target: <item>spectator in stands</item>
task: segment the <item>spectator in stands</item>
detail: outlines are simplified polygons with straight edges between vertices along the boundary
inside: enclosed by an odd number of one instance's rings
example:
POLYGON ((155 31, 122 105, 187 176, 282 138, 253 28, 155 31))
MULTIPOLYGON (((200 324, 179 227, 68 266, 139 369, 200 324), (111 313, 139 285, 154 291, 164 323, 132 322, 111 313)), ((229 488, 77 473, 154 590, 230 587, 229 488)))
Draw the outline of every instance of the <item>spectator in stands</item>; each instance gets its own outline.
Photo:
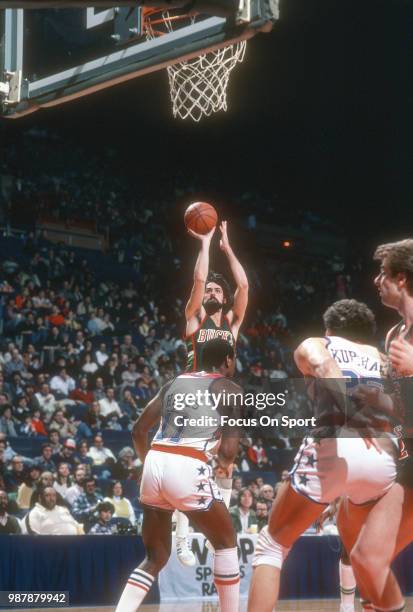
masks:
POLYGON ((109 501, 106 500, 99 503, 96 509, 98 513, 98 522, 92 526, 88 533, 94 535, 113 535, 113 525, 112 527, 111 522, 114 512, 114 508, 113 504, 109 501))
POLYGON ((130 389, 124 389, 122 396, 122 399, 120 403, 120 408, 123 414, 127 416, 130 421, 135 420, 140 412, 138 404, 135 400, 131 393, 130 389))
POLYGON ((50 424, 50 428, 57 430, 62 438, 72 437, 76 437, 77 430, 76 426, 66 418, 65 413, 65 409, 63 404, 57 403, 57 408, 54 413, 50 424))
POLYGON ((268 520, 269 512, 266 500, 262 498, 258 498, 256 505, 255 511, 257 519, 258 528, 258 532, 260 532, 262 528, 268 524, 268 520))
POLYGON ((115 457, 110 449, 104 446, 103 439, 101 435, 96 435, 94 438, 94 445, 90 447, 88 455, 93 461, 93 466, 100 466, 104 465, 113 466, 116 460, 115 457))
POLYGON ((84 484, 84 491, 74 502, 72 508, 72 513, 77 520, 85 524, 85 531, 88 531, 87 526, 88 528, 93 520, 93 515, 97 508, 98 503, 102 500, 102 496, 96 492, 96 481, 94 477, 86 477, 84 484))
MULTIPOLYGON (((35 504, 39 501, 41 492, 47 487, 54 487, 55 478, 53 472, 46 471, 41 474, 39 479, 35 484, 35 488, 30 499, 30 508, 33 508, 35 504)), ((61 494, 57 492, 57 504, 62 506, 66 506, 66 503, 61 494)))
POLYGON ((84 492, 84 487, 86 475, 86 466, 82 464, 75 468, 73 479, 74 483, 67 489, 65 497, 66 501, 72 506, 73 506, 75 502, 84 492))
POLYGON ((66 507, 59 506, 57 502, 57 492, 52 486, 47 486, 40 493, 39 500, 25 518, 26 527, 29 534, 46 535, 79 535, 83 533, 82 525, 75 520, 66 507))
POLYGON ((18 455, 17 454, 10 445, 7 439, 7 435, 5 433, 1 432, 0 433, 0 443, 4 443, 4 459, 6 462, 10 462, 14 456, 18 455))
POLYGON ((78 405, 84 405, 88 406, 92 404, 94 400, 94 393, 89 388, 88 379, 86 376, 82 376, 79 381, 79 384, 74 391, 72 391, 70 395, 70 399, 74 400, 78 405))
POLYGON ((265 484, 260 488, 259 493, 259 499, 260 499, 264 500, 267 505, 268 512, 270 512, 273 503, 274 497, 274 488, 269 484, 265 484))
POLYGON ((13 348, 11 352, 11 360, 7 361, 4 367, 4 373, 7 378, 11 378, 15 373, 21 374, 26 371, 26 369, 19 351, 17 348, 13 348))
POLYGON ((257 516, 252 508, 254 501, 253 495, 247 487, 243 487, 239 492, 236 506, 230 507, 229 512, 230 512, 234 527, 237 533, 252 533, 251 525, 257 525, 257 516))
POLYGON ((26 421, 26 417, 31 415, 31 410, 28 405, 28 402, 26 396, 21 396, 16 399, 15 405, 13 409, 13 414, 16 419, 20 424, 26 421))
POLYGON ((110 419, 113 415, 117 415, 119 418, 122 417, 122 413, 118 403, 115 399, 115 395, 113 387, 109 387, 106 392, 106 397, 100 400, 99 401, 100 411, 100 415, 106 420, 110 419))
POLYGON ((56 466, 63 462, 63 463, 67 463, 72 470, 78 463, 77 458, 75 454, 76 448, 76 443, 74 439, 69 438, 64 441, 63 448, 57 455, 53 455, 53 460, 56 466))
POLYGON ((11 468, 6 471, 4 475, 4 480, 7 493, 17 493, 19 486, 24 482, 25 478, 25 472, 24 468, 23 457, 19 455, 15 455, 11 461, 11 468))
POLYGON ((126 354, 128 358, 128 360, 132 360, 139 356, 139 352, 136 346, 134 344, 133 346, 132 337, 130 334, 128 334, 124 336, 124 341, 120 348, 121 354, 126 354))
POLYGON ((98 365, 93 360, 92 354, 90 352, 86 353, 85 352, 82 368, 81 368, 83 373, 87 374, 89 376, 93 376, 91 375, 95 374, 98 369, 98 365))
POLYGON ((268 469, 268 460, 266 452, 264 447, 262 438, 257 438, 256 442, 248 449, 247 454, 249 459, 254 465, 254 469, 268 469))
POLYGON ((121 481, 116 481, 112 484, 109 495, 105 500, 110 502, 114 507, 114 517, 119 518, 128 519, 133 526, 136 522, 136 519, 134 510, 130 501, 123 494, 123 489, 121 481))
POLYGON ((93 433, 97 433, 99 431, 104 428, 105 421, 102 417, 100 413, 100 405, 98 401, 94 401, 87 411, 85 418, 85 423, 93 433))
POLYGON ((20 534, 21 530, 20 525, 16 517, 8 515, 9 500, 6 491, 0 489, 0 535, 5 534, 20 534))
POLYGON ((135 457, 135 454, 132 448, 127 446, 121 449, 118 454, 118 459, 112 470, 113 477, 119 480, 135 479, 136 480, 138 476, 139 467, 142 465, 139 459, 135 457))
POLYGON ((9 391, 10 391, 9 395, 13 403, 17 402, 17 399, 25 395, 25 386, 20 373, 15 372, 13 375, 10 383, 9 384, 9 391))
POLYGON ((17 437, 17 433, 16 429, 18 426, 18 421, 13 417, 11 408, 7 403, 1 407, 0 426, 0 432, 10 437, 17 437))
POLYGON ((231 506, 236 504, 238 499, 238 494, 242 487, 242 479, 239 475, 233 479, 233 480, 231 496, 231 500, 230 504, 231 506))
POLYGON ((52 447, 53 455, 60 453, 62 451, 63 447, 62 443, 60 441, 60 436, 59 431, 54 429, 50 429, 48 437, 49 443, 52 447))
POLYGON ((55 408, 55 399, 54 395, 50 392, 50 388, 47 383, 43 383, 40 388, 40 391, 35 394, 35 397, 41 410, 46 422, 49 422, 54 412, 55 408))
POLYGON ((276 496, 282 484, 287 480, 288 480, 290 475, 288 470, 283 470, 281 474, 281 479, 280 481, 276 483, 275 487, 274 496, 276 496))
POLYGON ((41 475, 42 468, 34 463, 33 465, 29 467, 28 474, 25 478, 24 482, 18 487, 16 502, 21 510, 28 510, 30 507, 30 503, 31 497, 36 487, 36 483, 41 475))
POLYGON ((106 397, 106 393, 104 385, 103 378, 101 377, 97 377, 96 379, 94 393, 95 401, 98 401, 106 397))
POLYGON ((40 408, 33 411, 32 417, 30 414, 25 417, 24 424, 21 426, 20 431, 21 434, 29 436, 38 436, 47 437, 47 432, 44 424, 41 418, 40 408))
POLYGON ((251 492, 255 500, 258 496, 259 492, 259 488, 257 483, 255 479, 248 481, 248 488, 251 492))
POLYGON ((52 457, 53 453, 52 446, 48 443, 44 443, 41 448, 41 456, 35 458, 34 462, 39 466, 40 466, 43 471, 56 472, 56 465, 52 457))
POLYGON ((72 481, 70 475, 70 464, 62 461, 58 464, 56 480, 53 485, 54 489, 65 499, 67 494, 68 489, 72 486, 72 481))
POLYGON ((123 372, 121 376, 123 384, 129 386, 133 387, 136 381, 140 376, 141 375, 137 372, 136 363, 132 361, 127 365, 127 370, 123 372))
POLYGON ((101 335, 106 328, 107 327, 106 323, 103 318, 103 314, 100 308, 98 312, 94 310, 90 313, 90 317, 87 323, 88 330, 92 336, 101 335))
POLYGON ((75 390, 75 382, 72 377, 69 376, 65 367, 62 367, 57 375, 56 375, 51 379, 50 386, 57 399, 68 398, 71 391, 75 390))
POLYGON ((95 352, 96 361, 99 367, 105 366, 104 365, 109 358, 109 353, 108 355, 106 344, 102 342, 99 346, 99 349, 95 352))
POLYGON ((118 363, 118 359, 116 354, 112 354, 112 355, 102 368, 99 371, 106 387, 113 387, 119 385, 121 382, 121 371, 118 363))
POLYGON ((92 458, 88 455, 89 451, 88 444, 86 440, 81 440, 77 446, 77 452, 75 458, 77 465, 82 464, 88 466, 92 466, 93 462, 92 458))

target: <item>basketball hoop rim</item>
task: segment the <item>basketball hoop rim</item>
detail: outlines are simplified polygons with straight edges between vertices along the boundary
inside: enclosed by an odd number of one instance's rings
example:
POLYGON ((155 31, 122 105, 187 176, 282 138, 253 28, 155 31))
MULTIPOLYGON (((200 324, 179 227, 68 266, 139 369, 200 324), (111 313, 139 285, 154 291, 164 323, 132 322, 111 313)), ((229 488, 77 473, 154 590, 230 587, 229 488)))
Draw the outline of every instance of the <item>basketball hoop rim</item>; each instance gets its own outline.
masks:
POLYGON ((155 36, 162 36, 168 33, 157 30, 153 30, 153 27, 162 24, 171 24, 188 19, 194 18, 197 16, 186 13, 171 15, 171 10, 175 10, 179 11, 179 9, 170 9, 144 8, 142 14, 142 31, 145 32, 147 28, 146 23, 151 29, 151 33, 155 36), (168 16, 164 16, 167 12, 168 16), (156 17, 155 20, 151 18, 156 17))

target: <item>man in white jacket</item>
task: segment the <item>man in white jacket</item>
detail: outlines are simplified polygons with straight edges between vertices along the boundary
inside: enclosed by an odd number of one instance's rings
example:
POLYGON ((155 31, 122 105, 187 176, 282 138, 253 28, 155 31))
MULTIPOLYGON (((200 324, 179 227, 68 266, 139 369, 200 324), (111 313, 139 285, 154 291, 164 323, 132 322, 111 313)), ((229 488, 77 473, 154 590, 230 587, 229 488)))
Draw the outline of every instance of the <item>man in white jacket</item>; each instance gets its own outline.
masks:
POLYGON ((40 496, 40 502, 36 503, 34 507, 24 519, 28 534, 47 535, 79 535, 84 533, 83 526, 74 519, 67 508, 60 506, 56 504, 56 490, 52 487, 46 487, 42 492, 40 496))

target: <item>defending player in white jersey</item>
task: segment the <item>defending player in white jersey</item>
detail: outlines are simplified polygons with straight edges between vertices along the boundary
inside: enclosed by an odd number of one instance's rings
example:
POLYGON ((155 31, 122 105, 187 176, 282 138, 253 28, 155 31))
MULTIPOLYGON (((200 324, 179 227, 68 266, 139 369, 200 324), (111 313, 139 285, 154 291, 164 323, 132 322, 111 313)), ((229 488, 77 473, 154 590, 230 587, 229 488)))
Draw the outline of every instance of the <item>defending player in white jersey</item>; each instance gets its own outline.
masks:
MULTIPOLYGON (((283 562, 295 541, 320 515, 325 507, 337 497, 346 496, 353 504, 360 504, 379 499, 393 486, 395 480, 397 447, 391 435, 372 440, 363 439, 347 420, 341 429, 341 433, 334 438, 306 437, 296 457, 289 481, 283 484, 275 500, 268 527, 262 530, 258 539, 253 563, 254 569, 250 590, 248 610, 252 612, 271 612, 278 600, 280 574, 283 562)), ((374 316, 367 306, 354 300, 342 300, 333 304, 324 315, 326 338, 310 338, 303 342, 294 353, 296 363, 304 376, 318 379, 331 398, 331 403, 340 409, 342 417, 348 408, 347 396, 351 396, 353 383, 360 379, 376 379, 380 385, 381 357, 378 351, 369 344, 373 335, 375 326, 374 316)))
POLYGON ((144 510, 142 535, 146 551, 146 559, 131 573, 115 612, 136 612, 158 574, 167 562, 171 551, 171 517, 175 508, 185 513, 197 529, 205 535, 214 548, 214 582, 217 589, 222 612, 236 612, 239 604, 239 569, 236 536, 230 515, 212 475, 208 460, 216 455, 219 466, 225 469, 232 464, 238 452, 240 434, 236 428, 221 428, 220 415, 240 416, 242 408, 236 398, 240 398, 241 388, 226 377, 234 374, 234 351, 228 343, 221 339, 215 339, 206 344, 204 351, 204 366, 207 371, 183 374, 166 384, 147 406, 133 427, 133 440, 138 455, 144 462, 140 500, 144 510), (192 398, 199 392, 204 399, 205 392, 214 393, 216 398, 225 394, 227 401, 219 403, 217 410, 213 410, 210 403, 192 398), (148 433, 160 420, 160 426, 151 444, 148 448, 148 433))

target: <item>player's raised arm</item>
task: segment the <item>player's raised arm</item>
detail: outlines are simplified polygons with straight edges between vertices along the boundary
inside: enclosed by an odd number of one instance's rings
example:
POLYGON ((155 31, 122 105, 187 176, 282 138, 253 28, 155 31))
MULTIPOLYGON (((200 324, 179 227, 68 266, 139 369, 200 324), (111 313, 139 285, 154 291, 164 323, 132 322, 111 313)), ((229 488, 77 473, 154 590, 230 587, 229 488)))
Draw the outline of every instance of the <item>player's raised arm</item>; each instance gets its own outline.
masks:
POLYGON ((235 336, 236 336, 244 318, 245 313, 248 302, 248 290, 249 288, 247 276, 243 267, 235 255, 230 245, 227 232, 227 222, 223 221, 220 226, 221 235, 220 246, 221 250, 226 254, 237 287, 234 296, 234 302, 232 310, 233 314, 231 324, 232 330, 235 336))
POLYGON ((159 422, 161 414, 163 392, 165 388, 162 388, 158 393, 147 405, 141 414, 135 422, 132 429, 132 437, 135 450, 138 456, 141 460, 143 462, 149 449, 148 435, 150 430, 159 422))
POLYGON ((188 229, 189 234, 201 241, 201 246, 194 269, 194 280, 191 294, 185 309, 186 325, 186 334, 188 335, 194 332, 197 328, 202 311, 202 302, 205 290, 205 284, 208 276, 209 268, 209 252, 210 244, 215 230, 215 226, 211 231, 206 234, 197 234, 192 230, 188 229))

